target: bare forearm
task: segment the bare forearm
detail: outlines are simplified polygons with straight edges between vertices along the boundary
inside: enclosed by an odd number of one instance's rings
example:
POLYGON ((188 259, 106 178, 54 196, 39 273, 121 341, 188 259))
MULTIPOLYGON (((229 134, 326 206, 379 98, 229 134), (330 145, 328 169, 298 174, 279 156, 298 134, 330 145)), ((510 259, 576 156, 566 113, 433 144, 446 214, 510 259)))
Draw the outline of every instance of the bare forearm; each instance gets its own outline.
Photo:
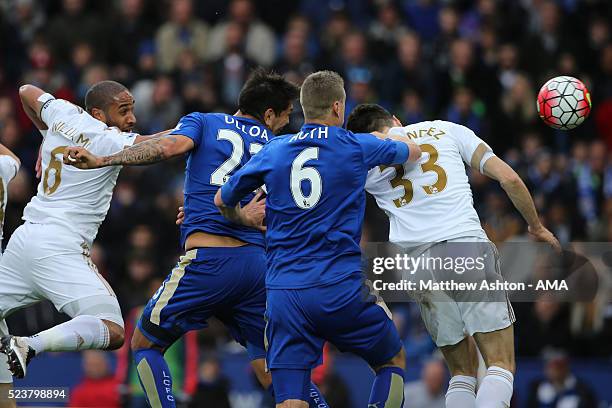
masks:
POLYGON ((530 193, 524 183, 520 178, 504 183, 501 183, 502 188, 504 189, 516 209, 518 210, 529 226, 534 227, 539 226, 541 223, 539 219, 535 205, 530 193))
POLYGON ((126 165, 146 165, 159 162, 167 159, 173 156, 170 147, 177 142, 177 138, 172 136, 161 136, 138 143, 113 155, 101 157, 101 166, 126 165))

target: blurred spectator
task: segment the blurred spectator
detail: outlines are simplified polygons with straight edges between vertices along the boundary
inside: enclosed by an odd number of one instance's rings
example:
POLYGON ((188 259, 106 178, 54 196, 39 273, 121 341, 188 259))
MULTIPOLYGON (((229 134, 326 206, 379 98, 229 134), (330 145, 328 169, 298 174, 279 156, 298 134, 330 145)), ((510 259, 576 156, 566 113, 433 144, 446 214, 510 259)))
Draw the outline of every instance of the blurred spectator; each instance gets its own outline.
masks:
POLYGON ((403 1, 404 11, 408 18, 409 26, 415 30, 424 41, 429 42, 438 34, 440 28, 438 23, 439 7, 439 2, 434 0, 418 0, 414 1, 403 1))
POLYGON ((392 56, 395 52, 397 43, 400 37, 408 32, 407 28, 403 24, 397 9, 393 4, 389 2, 382 5, 379 9, 377 19, 370 26, 368 34, 371 43, 372 57, 381 62, 392 60, 392 56))
POLYGON ((449 107, 446 114, 446 120, 464 125, 469 128, 477 134, 481 134, 482 128, 482 124, 480 116, 475 108, 475 103, 473 94, 470 89, 462 87, 457 89, 453 97, 452 103, 449 107))
POLYGON ((229 20, 216 25, 211 32, 209 43, 208 58, 213 60, 222 57, 227 51, 231 52, 232 44, 226 41, 228 36, 227 31, 231 29, 237 29, 232 25, 237 25, 244 34, 244 49, 246 56, 261 65, 269 67, 274 63, 275 53, 275 41, 273 32, 268 26, 256 18, 254 6, 251 0, 234 0, 230 3, 229 10, 229 20))
POLYGON ((209 406, 221 408, 231 408, 229 397, 229 382, 221 373, 220 365, 218 360, 211 356, 206 356, 200 365, 199 372, 199 381, 193 397, 189 403, 188 407, 199 408, 197 407, 209 406))
POLYGON ((564 31, 562 27, 562 16, 558 5, 553 0, 545 0, 547 1, 534 2, 530 11, 532 24, 531 29, 531 34, 527 36, 522 48, 524 51, 524 60, 532 75, 540 75, 547 74, 553 67, 558 58, 561 51, 573 49, 573 43, 571 38, 567 35, 563 35, 564 31))
POLYGON ((350 31, 352 27, 351 22, 345 14, 341 12, 336 12, 331 15, 329 20, 326 24, 322 31, 320 40, 323 51, 322 61, 320 65, 323 65, 323 62, 334 58, 340 51, 343 39, 350 31))
POLYGON ((46 21, 46 17, 43 9, 37 5, 34 0, 17 0, 13 1, 8 1, 0 3, 0 9, 4 14, 10 27, 13 32, 13 36, 22 44, 27 44, 34 40, 35 36, 43 27, 46 21))
POLYGON ((143 134, 153 134, 174 127, 180 118, 182 111, 182 102, 175 93, 175 87, 171 77, 160 75, 153 81, 142 81, 136 84, 133 93, 134 97, 137 102, 135 105, 135 114, 137 118, 137 127, 143 134))
POLYGON ((84 375, 83 380, 70 391, 69 407, 93 407, 118 408, 122 406, 121 402, 120 383, 112 374, 109 367, 107 352, 96 350, 86 350, 82 352, 82 360, 84 375))
POLYGON ((413 123, 417 123, 425 120, 425 114, 423 110, 423 103, 419 93, 410 89, 404 92, 401 105, 398 111, 400 119, 404 125, 408 125, 413 123))
POLYGON ((526 129, 532 127, 537 118, 537 112, 533 107, 536 97, 532 85, 527 77, 522 74, 516 74, 512 80, 512 85, 502 93, 500 106, 502 110, 504 123, 503 132, 503 136, 508 146, 516 145, 518 142, 517 137, 521 129, 526 129))
POLYGON ((243 45, 244 34, 243 27, 237 23, 231 22, 226 25, 224 32, 226 36, 225 41, 226 50, 224 55, 213 63, 214 82, 220 100, 225 106, 232 107, 237 105, 238 98, 240 91, 250 72, 255 66, 252 60, 247 57, 244 52, 243 45))
POLYGON ((545 378, 531 382, 527 406, 529 408, 564 408, 568 407, 577 408, 595 408, 598 406, 596 397, 589 385, 575 376, 571 371, 569 361, 567 355, 563 353, 554 353, 547 358, 545 370, 545 378))
POLYGON ((552 349, 572 351, 572 338, 569 323, 569 305, 565 303, 561 303, 549 296, 545 295, 537 299, 535 303, 515 303, 515 309, 517 320, 522 323, 516 325, 515 329, 517 338, 521 339, 516 345, 518 354, 524 356, 541 356, 552 349))
POLYGON ((51 20, 45 31, 45 37, 52 46, 55 58, 61 63, 68 63, 71 51, 78 42, 87 42, 95 46, 95 53, 97 58, 104 61, 108 56, 108 41, 100 39, 110 38, 114 33, 110 30, 111 25, 104 15, 89 13, 86 8, 87 4, 87 0, 62 0, 63 13, 56 16, 51 20))
POLYGON ((421 373, 421 380, 406 383, 404 389, 404 394, 406 397, 403 408, 443 408, 446 406, 445 401, 445 394, 447 382, 447 373, 445 365, 441 360, 429 360, 423 367, 421 373))
MULTIPOLYGON (((154 33, 154 28, 150 16, 145 15, 145 0, 120 0, 119 7, 113 20, 115 23, 113 27, 114 34, 111 38, 113 51, 110 56, 110 61, 114 64, 120 65, 121 69, 134 70, 138 65, 138 52, 144 41, 151 40, 154 33)), ((128 78, 124 76, 124 81, 128 78)))
POLYGON ((307 75, 315 71, 312 61, 308 59, 307 51, 308 31, 301 29, 294 29, 289 31, 285 35, 283 45, 282 54, 277 64, 275 65, 274 70, 281 74, 285 75, 289 80, 297 84, 301 84, 307 75))
POLYGON ((448 6, 440 10, 438 16, 440 32, 436 37, 432 47, 432 51, 435 57, 434 64, 438 69, 443 70, 447 69, 450 63, 449 59, 451 46, 458 37, 458 30, 459 18, 457 10, 450 6, 448 6))
POLYGON ((172 0, 170 11, 170 20, 164 24, 157 30, 156 37, 157 63, 161 71, 166 73, 175 69, 178 63, 179 58, 184 50, 191 50, 198 60, 203 60, 207 52, 208 30, 208 26, 203 22, 193 15, 193 5, 191 0, 172 0))
POLYGON ((435 99, 431 91, 433 86, 431 79, 431 73, 423 63, 423 57, 421 51, 421 44, 419 39, 414 33, 409 33, 400 37, 398 41, 397 56, 384 67, 382 72, 381 89, 380 97, 384 102, 395 105, 401 102, 402 92, 410 91, 419 92, 427 92, 428 103, 435 99))

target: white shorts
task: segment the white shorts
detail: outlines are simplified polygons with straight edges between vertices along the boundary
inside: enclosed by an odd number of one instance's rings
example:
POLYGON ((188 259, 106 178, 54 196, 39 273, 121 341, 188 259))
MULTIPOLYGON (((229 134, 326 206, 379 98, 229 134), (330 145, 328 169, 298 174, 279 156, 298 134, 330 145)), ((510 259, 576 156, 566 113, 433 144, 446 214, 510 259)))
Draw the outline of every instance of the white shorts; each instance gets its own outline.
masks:
POLYGON ((72 316, 79 311, 74 305, 88 304, 86 298, 97 299, 114 310, 120 311, 116 297, 110 286, 100 274, 91 259, 89 246, 81 237, 62 226, 45 224, 35 224, 26 222, 14 232, 0 261, 0 320, 5 318, 14 311, 44 299, 50 300, 60 312, 65 312, 72 316), (69 303, 72 307, 64 310, 69 303), (71 303, 80 300, 85 300, 79 303, 71 303))
MULTIPOLYGON (((476 292, 455 291, 451 290, 442 292, 419 291, 415 294, 424 323, 432 338, 438 347, 453 345, 457 344, 467 336, 476 333, 487 333, 507 328, 515 322, 514 312, 505 291, 476 292)), ((468 271, 461 274, 455 272, 447 273, 436 272, 429 270, 430 278, 435 281, 480 282, 485 279, 489 282, 496 279, 503 280, 499 266, 499 255, 493 243, 486 239, 478 237, 463 237, 436 244, 428 248, 421 256, 428 257, 464 257, 482 257, 484 268, 480 271, 472 273, 468 276, 468 271)))

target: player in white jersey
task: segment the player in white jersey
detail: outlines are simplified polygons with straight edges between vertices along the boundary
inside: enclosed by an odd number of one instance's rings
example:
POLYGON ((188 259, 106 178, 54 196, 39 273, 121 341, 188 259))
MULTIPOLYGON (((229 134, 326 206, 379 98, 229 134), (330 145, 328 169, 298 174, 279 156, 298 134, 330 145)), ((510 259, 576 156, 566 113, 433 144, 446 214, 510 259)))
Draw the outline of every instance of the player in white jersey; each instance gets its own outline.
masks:
MULTIPOLYGON (((558 241, 541 223, 529 192, 517 173, 494 154, 491 148, 468 128, 454 123, 438 120, 417 123, 402 127, 398 120, 380 106, 367 104, 356 107, 347 120, 347 128, 354 132, 380 131, 409 137, 420 146, 423 156, 416 164, 377 167, 369 171, 365 189, 374 196, 378 205, 388 215, 390 222, 389 241, 407 248, 420 247, 423 252, 414 254, 432 257, 448 255, 453 242, 473 243, 462 247, 474 252, 474 257, 486 251, 492 255, 485 262, 485 275, 501 279, 495 246, 488 240, 473 205, 472 194, 464 164, 498 181, 529 226, 529 231, 536 239, 550 243, 555 249, 560 249, 558 241)), ((433 300, 431 292, 420 293, 419 304, 426 327, 444 355, 452 375, 446 401, 447 407, 482 407, 501 408, 509 406, 513 390, 513 377, 515 369, 513 329, 514 315, 504 291, 493 301, 463 301, 452 298, 442 301, 433 300), (488 372, 475 395, 477 362, 476 350, 471 335, 484 358, 488 372)), ((461 274, 454 274, 454 279, 461 279, 461 274)))
POLYGON ((64 100, 58 99, 34 86, 27 85, 20 87, 20 95, 25 111, 39 129, 46 132, 42 146, 42 176, 36 195, 25 208, 23 218, 25 222, 13 233, 0 263, 0 322, 16 310, 43 299, 49 299, 59 311, 67 314, 73 319, 30 337, 2 336, 0 350, 8 356, 10 371, 18 378, 25 376, 27 364, 34 355, 44 351, 67 351, 87 349, 117 349, 124 343, 124 332, 122 315, 114 292, 98 272, 90 257, 90 249, 98 230, 108 211, 114 187, 121 167, 110 167, 84 171, 63 164, 63 152, 66 147, 83 146, 102 155, 109 155, 150 137, 130 133, 136 121, 133 113, 134 99, 125 86, 113 81, 102 81, 91 87, 85 98, 86 110, 64 100))
MULTIPOLYGON (((4 223, 6 207, 8 199, 8 184, 16 175, 20 166, 20 161, 17 156, 6 147, 0 143, 0 249, 2 245, 4 223)), ((0 408, 11 408, 16 406, 14 400, 6 398, 8 391, 12 386, 12 376, 8 369, 6 355, 0 356, 0 408)), ((0 323, 0 336, 8 335, 8 329, 3 319, 0 323)))

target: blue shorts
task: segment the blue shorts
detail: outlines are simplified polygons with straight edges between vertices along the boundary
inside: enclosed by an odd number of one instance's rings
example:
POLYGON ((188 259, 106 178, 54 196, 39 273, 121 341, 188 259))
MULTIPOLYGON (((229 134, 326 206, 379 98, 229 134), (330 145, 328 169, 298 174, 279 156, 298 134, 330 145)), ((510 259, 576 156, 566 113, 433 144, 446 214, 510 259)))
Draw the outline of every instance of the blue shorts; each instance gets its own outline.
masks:
POLYGON ((267 297, 266 325, 266 336, 268 344, 266 359, 275 381, 275 369, 309 370, 321 363, 322 350, 325 341, 329 341, 342 351, 352 352, 366 360, 373 368, 389 361, 401 350, 402 344, 398 333, 384 304, 369 293, 367 288, 363 283, 363 275, 355 273, 344 280, 330 285, 303 289, 269 289, 267 297))
POLYGON ((188 331, 207 327, 206 321, 212 316, 216 317, 226 325, 234 339, 247 348, 251 360, 264 357, 264 317, 266 301, 265 281, 266 265, 264 248, 252 245, 240 247, 230 248, 200 248, 187 251, 146 306, 138 323, 138 328, 148 339, 157 345, 166 348, 188 331))

